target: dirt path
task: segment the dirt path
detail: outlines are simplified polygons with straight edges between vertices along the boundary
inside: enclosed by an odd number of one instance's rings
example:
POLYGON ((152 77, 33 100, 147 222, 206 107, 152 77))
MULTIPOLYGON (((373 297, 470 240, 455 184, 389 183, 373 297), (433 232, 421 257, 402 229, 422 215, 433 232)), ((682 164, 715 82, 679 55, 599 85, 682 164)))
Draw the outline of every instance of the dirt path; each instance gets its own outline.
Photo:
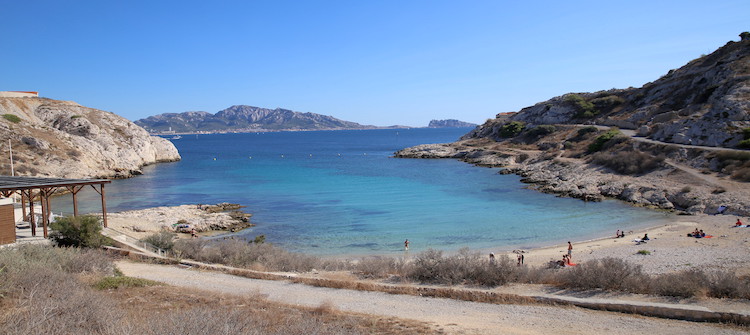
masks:
POLYGON ((125 275, 160 281, 174 286, 240 295, 249 294, 261 294, 270 300, 288 304, 315 307, 328 304, 341 311, 379 315, 417 320, 432 323, 449 334, 604 334, 709 334, 747 334, 739 330, 689 322, 647 318, 622 314, 592 311, 577 308, 528 305, 497 305, 442 299, 348 290, 313 287, 281 281, 256 280, 219 273, 193 270, 172 266, 137 263, 122 261, 116 264, 125 275))

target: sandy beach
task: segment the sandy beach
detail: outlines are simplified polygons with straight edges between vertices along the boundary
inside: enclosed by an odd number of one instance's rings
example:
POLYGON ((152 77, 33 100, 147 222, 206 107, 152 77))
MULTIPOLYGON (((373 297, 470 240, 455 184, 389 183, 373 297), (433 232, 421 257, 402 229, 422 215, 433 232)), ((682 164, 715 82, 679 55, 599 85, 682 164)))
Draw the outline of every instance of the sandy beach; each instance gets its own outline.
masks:
MULTIPOLYGON (((750 274, 750 260, 747 256, 750 252, 750 228, 741 228, 733 227, 738 217, 727 215, 702 215, 675 216, 666 223, 662 222, 658 225, 626 232, 625 238, 615 238, 615 230, 611 236, 584 241, 571 241, 573 246, 572 259, 574 264, 609 257, 619 258, 642 266, 644 271, 654 274, 676 271, 692 268, 736 270, 740 274, 750 274), (695 238, 686 236, 697 228, 714 237, 708 238, 695 238), (638 243, 633 240, 642 238, 647 233, 650 239, 645 243, 638 243)), ((560 260, 567 251, 567 241, 561 241, 560 245, 524 250, 525 264, 536 266, 544 265, 551 260, 560 260)), ((515 260, 517 254, 506 251, 498 254, 506 254, 515 260)), ((748 218, 741 216, 742 223, 748 224, 748 218)))

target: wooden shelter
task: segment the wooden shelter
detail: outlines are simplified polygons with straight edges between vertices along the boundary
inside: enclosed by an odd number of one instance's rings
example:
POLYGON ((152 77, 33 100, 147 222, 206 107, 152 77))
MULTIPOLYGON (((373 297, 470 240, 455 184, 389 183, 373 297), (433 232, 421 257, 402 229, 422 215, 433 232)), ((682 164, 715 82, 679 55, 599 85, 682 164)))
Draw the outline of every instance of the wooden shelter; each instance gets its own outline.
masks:
MULTIPOLYGON (((34 202, 38 200, 41 204, 43 234, 46 239, 48 236, 48 226, 50 222, 51 211, 49 199, 56 191, 63 188, 67 189, 73 195, 73 204, 74 216, 78 216, 77 194, 86 186, 91 186, 101 197, 101 202, 104 228, 107 226, 106 198, 104 185, 112 181, 105 179, 71 179, 49 178, 26 177, 10 176, 0 176, 0 194, 5 197, 10 197, 15 193, 21 194, 22 213, 24 220, 29 222, 32 230, 32 236, 36 236, 36 225, 34 211, 34 202)), ((0 224, 7 224, 5 220, 0 220, 0 224)), ((9 220, 14 223, 14 219, 9 220)))

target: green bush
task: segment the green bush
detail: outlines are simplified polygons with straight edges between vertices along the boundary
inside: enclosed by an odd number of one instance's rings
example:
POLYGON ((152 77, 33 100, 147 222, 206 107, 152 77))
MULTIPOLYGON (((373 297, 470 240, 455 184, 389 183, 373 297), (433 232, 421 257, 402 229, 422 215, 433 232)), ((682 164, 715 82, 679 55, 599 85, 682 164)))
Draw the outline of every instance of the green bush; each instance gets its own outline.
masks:
POLYGON ((750 149, 750 139, 746 139, 741 141, 740 141, 737 146, 738 148, 745 149, 750 149))
POLYGON ((163 285, 163 284, 158 282, 146 279, 123 276, 113 276, 105 277, 100 280, 93 285, 96 289, 102 290, 123 288, 136 287, 141 287, 163 285))
POLYGON ((598 136, 594 141, 594 142, 589 145, 588 150, 590 152, 596 152, 601 150, 604 144, 618 136, 622 133, 617 129, 611 129, 603 134, 598 136))
POLYGON ((593 103, 588 101, 584 98, 577 94, 569 94, 564 97, 564 102, 569 104, 576 108, 577 112, 576 116, 580 118, 590 118, 598 114, 599 112, 595 107, 593 103))
POLYGON ((514 137, 515 136, 522 132, 526 125, 522 122, 516 121, 511 122, 504 125, 500 128, 499 135, 504 138, 514 137))
POLYGON ((174 247, 174 241, 176 234, 171 232, 164 231, 157 233, 147 236, 141 240, 161 249, 168 251, 174 247))
POLYGON ((556 130, 555 126, 551 125, 539 125, 529 130, 528 132, 531 136, 535 136, 539 137, 554 133, 556 130))
POLYGON ((639 250, 637 253, 637 254, 642 255, 650 255, 651 253, 650 251, 646 250, 639 250))
POLYGON ((76 217, 69 216, 65 217, 59 217, 49 226, 53 230, 50 236, 51 240, 58 246, 73 247, 80 247, 97 248, 102 246, 108 244, 107 240, 101 233, 102 228, 99 217, 91 215, 85 215, 76 217))
POLYGON ((11 114, 2 114, 3 118, 10 122, 14 123, 18 123, 22 120, 17 115, 11 114))

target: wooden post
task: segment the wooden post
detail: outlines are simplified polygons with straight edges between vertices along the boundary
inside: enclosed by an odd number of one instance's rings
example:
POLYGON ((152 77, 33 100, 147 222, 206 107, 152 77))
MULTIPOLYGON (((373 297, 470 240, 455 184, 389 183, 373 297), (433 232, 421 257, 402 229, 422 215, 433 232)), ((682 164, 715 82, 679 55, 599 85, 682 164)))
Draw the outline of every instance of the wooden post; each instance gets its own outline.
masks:
POLYGON ((74 217, 78 217, 78 210, 77 197, 77 193, 85 186, 71 186, 73 187, 68 187, 68 190, 70 190, 73 196, 73 213, 74 217))
POLYGON ((104 183, 102 183, 100 187, 101 187, 101 191, 100 193, 102 205, 103 225, 106 229, 107 225, 107 221, 106 202, 106 198, 105 194, 104 183))
POLYGON ((25 192, 24 191, 20 191, 21 195, 22 213, 22 221, 24 221, 28 222, 29 217, 26 211, 26 201, 27 197, 25 192))
POLYGON ((34 204, 34 199, 35 195, 33 194, 33 190, 29 190, 29 221, 32 232, 32 236, 36 237, 36 225, 35 221, 34 204))
POLYGON ((47 227, 49 212, 48 204, 47 199, 47 189, 41 189, 40 192, 40 201, 42 209, 42 218, 43 234, 44 238, 48 238, 48 231, 47 227))

